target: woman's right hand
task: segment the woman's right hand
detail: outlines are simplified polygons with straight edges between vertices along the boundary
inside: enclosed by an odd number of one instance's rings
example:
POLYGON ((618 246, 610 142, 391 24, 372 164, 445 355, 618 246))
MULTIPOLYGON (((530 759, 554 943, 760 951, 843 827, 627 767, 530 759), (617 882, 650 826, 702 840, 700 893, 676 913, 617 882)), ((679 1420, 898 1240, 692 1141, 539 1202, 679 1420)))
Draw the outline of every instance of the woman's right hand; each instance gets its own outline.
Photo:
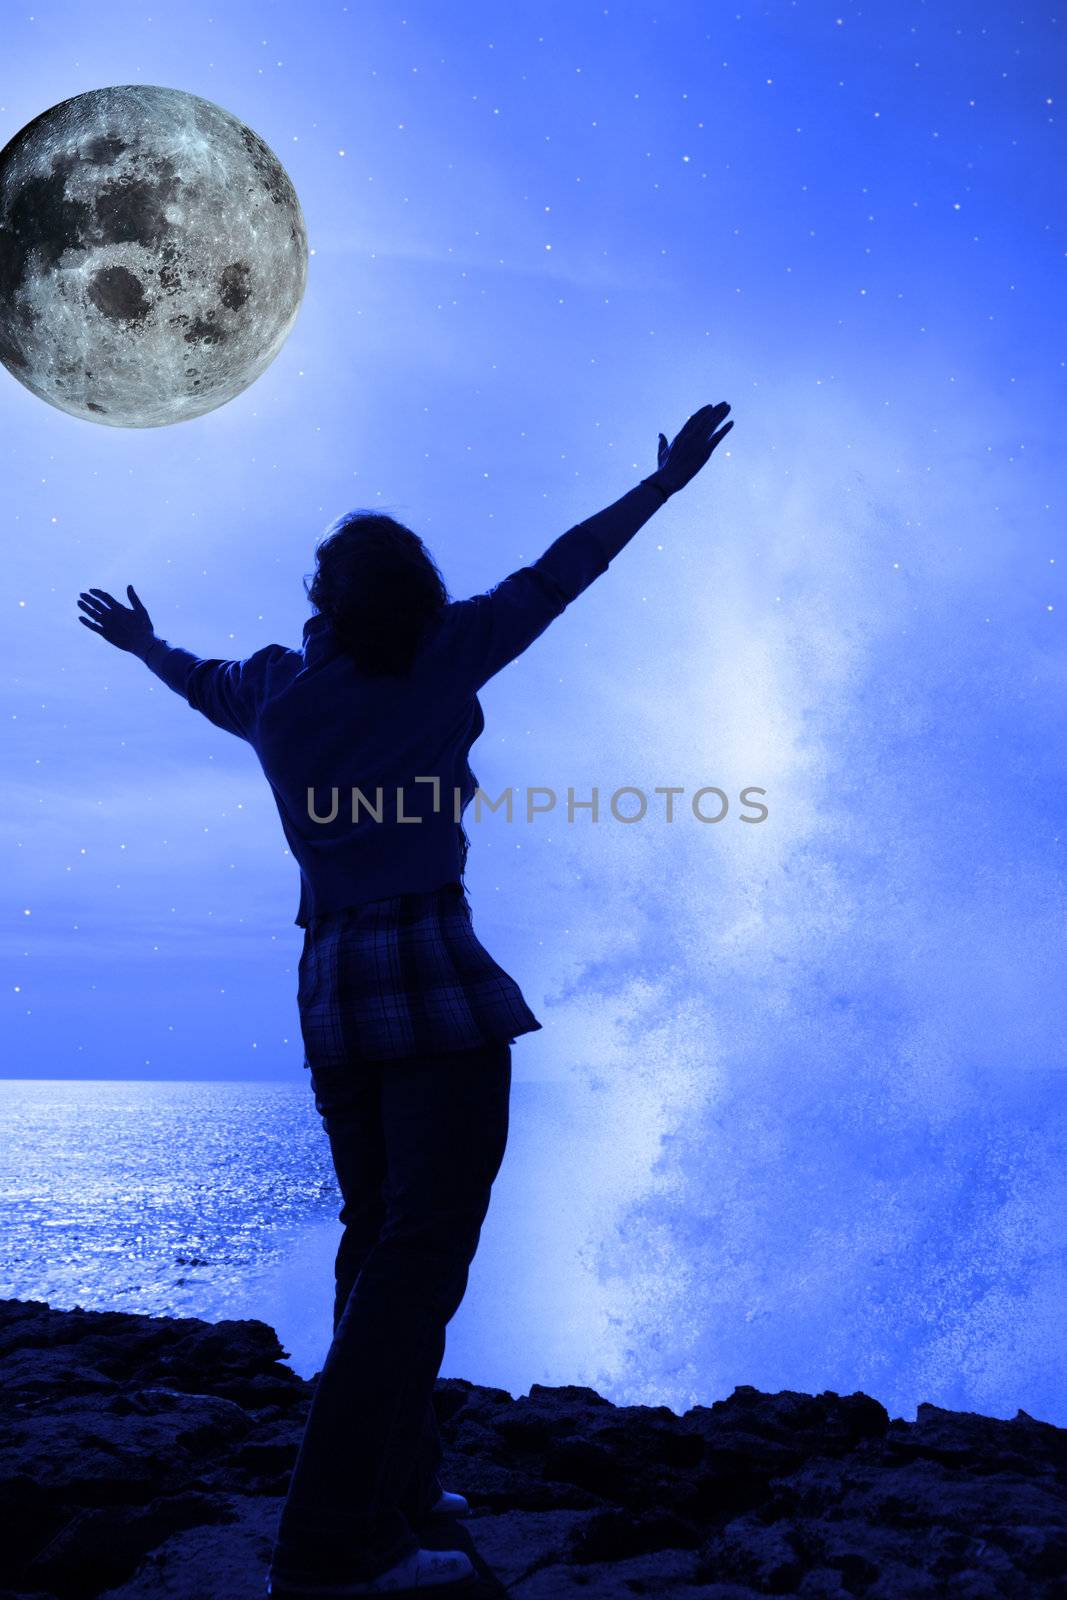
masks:
POLYGON ((731 408, 728 403, 722 402, 715 406, 707 405, 692 415, 669 445, 664 434, 659 433, 658 464, 657 477, 669 493, 673 493, 687 484, 705 465, 715 448, 732 428, 733 420, 720 427, 731 408))

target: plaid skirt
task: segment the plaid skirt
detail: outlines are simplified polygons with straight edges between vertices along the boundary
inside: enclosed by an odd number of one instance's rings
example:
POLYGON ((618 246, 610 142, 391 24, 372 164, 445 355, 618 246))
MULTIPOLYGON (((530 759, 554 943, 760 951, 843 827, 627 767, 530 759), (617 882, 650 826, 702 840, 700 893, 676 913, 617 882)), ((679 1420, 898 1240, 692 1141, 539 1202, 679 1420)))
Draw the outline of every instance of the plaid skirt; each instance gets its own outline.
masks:
POLYGON ((470 907, 459 882, 432 891, 400 894, 313 919, 306 928, 299 966, 298 1005, 307 1069, 328 1071, 361 1059, 388 1059, 439 1054, 507 1040, 543 1027, 528 1006, 517 983, 491 958, 474 933, 470 907))

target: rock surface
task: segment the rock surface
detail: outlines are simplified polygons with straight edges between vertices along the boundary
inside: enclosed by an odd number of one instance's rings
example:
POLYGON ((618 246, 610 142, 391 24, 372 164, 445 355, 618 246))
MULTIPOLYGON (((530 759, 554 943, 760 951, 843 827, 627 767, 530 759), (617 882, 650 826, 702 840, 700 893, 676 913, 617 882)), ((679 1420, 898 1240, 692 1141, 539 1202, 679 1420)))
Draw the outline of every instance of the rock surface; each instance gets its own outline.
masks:
MULTIPOLYGON (((1067 1595, 1067 1432, 1019 1412, 1010 1422, 921 1404, 915 1423, 891 1418, 867 1395, 765 1393, 740 1385, 727 1399, 677 1415, 665 1407, 615 1406, 589 1388, 532 1386, 528 1397, 448 1378, 435 1391, 447 1453, 443 1481, 470 1499, 472 1517, 423 1529, 422 1543, 466 1548, 482 1572, 481 1594, 527 1600, 631 1600, 636 1594, 682 1600, 749 1600, 766 1595, 873 1600, 1056 1600, 1067 1595)), ((37 1302, 0 1301, 0 1600, 247 1600, 262 1595, 272 1538, 312 1387, 286 1367, 277 1335, 265 1324, 55 1310, 37 1302)))

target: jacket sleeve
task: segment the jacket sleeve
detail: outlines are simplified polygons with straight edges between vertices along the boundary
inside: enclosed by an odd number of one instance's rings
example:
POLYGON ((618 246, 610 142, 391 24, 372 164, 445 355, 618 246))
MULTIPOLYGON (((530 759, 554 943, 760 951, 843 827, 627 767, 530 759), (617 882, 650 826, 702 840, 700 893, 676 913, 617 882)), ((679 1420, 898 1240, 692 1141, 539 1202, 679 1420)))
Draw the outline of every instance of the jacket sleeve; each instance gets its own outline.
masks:
POLYGON ((271 662, 289 653, 283 645, 271 644, 243 660, 199 658, 189 651, 156 638, 144 658, 145 664, 165 683, 216 726, 246 740, 251 738, 266 692, 267 670, 271 662))
POLYGON ((645 479, 612 505, 560 535, 536 561, 513 572, 488 592, 451 604, 448 609, 453 629, 453 657, 475 690, 525 650, 573 600, 607 569, 611 560, 664 502, 664 493, 645 479))

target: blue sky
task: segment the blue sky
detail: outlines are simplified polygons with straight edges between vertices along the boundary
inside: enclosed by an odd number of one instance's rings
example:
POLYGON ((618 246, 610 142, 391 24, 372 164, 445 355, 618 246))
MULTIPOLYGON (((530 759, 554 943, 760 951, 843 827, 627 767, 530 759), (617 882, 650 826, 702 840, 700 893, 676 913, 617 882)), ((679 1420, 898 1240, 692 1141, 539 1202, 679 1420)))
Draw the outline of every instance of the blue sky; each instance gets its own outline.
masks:
POLYGON ((545 1029, 516 1047, 517 1077, 568 1079, 588 1111, 605 1316, 692 1327, 692 1371, 717 1383, 716 1297, 747 1305, 743 1336, 805 1360, 831 1342, 871 1384, 906 1345, 916 1384, 960 1383, 987 1409, 1024 1380, 1051 1404, 1064 1283, 1063 706, 1063 275, 1062 19, 981 3, 434 6, 233 6, 21 9, 7 17, 1 117, 5 140, 48 105, 106 83, 155 82, 213 98, 267 139, 297 186, 313 250, 304 305, 284 350, 259 381, 225 408, 168 430, 115 430, 70 419, 0 372, 10 572, 4 642, 7 1071, 13 1075, 288 1077, 298 1074, 296 873, 254 755, 76 622, 79 589, 136 587, 162 636, 204 655, 240 657, 273 640, 298 645, 315 537, 348 506, 381 506, 423 533, 456 596, 485 589, 653 469, 657 441, 702 404, 729 399, 736 426, 703 475, 647 525, 604 577, 481 695, 488 723, 472 764, 490 794, 504 785, 766 788, 768 823, 612 822, 477 823, 468 880, 481 938, 519 981, 545 1029), (634 1236, 647 1242, 648 1276, 614 1258, 634 1236))

